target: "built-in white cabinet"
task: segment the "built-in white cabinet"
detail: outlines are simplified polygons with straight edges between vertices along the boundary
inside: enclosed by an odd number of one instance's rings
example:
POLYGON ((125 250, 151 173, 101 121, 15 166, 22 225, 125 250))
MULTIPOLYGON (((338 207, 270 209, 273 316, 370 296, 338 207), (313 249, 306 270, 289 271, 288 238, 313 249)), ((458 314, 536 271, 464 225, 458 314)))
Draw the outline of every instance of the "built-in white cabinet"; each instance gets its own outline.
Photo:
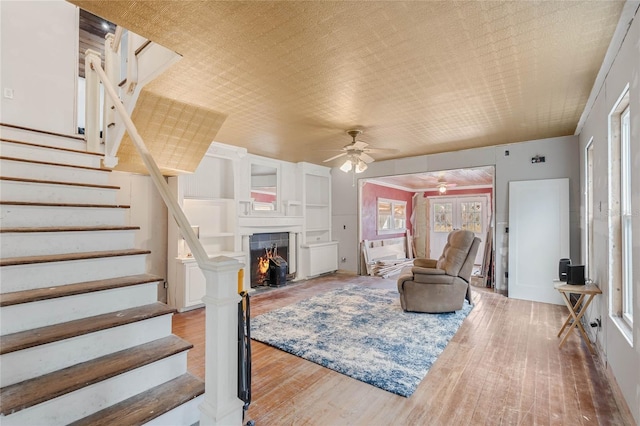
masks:
MULTIPOLYGON (((246 263, 245 253, 242 249, 240 237, 238 233, 238 204, 236 199, 238 164, 246 153, 243 149, 225 146, 220 144, 213 144, 194 173, 169 178, 168 182, 187 218, 209 257, 225 256, 234 258, 241 262, 246 263)), ((168 224, 168 303, 180 311, 203 306, 202 299, 205 293, 205 285, 204 276, 191 254, 191 249, 181 235, 175 222, 171 219, 168 224)))
MULTIPOLYGON (((169 178, 169 185, 209 257, 224 256, 234 258, 245 265, 242 286, 246 290, 250 289, 250 239, 254 234, 289 232, 289 273, 295 274, 296 279, 305 279, 338 269, 338 243, 331 239, 331 176, 329 168, 307 163, 292 163, 251 155, 243 148, 214 143, 209 150, 194 173, 169 178)), ((180 311, 203 306, 202 299, 206 291, 204 277, 174 221, 170 220, 168 226, 168 303, 180 311)))
POLYGON ((311 277, 338 270, 338 243, 331 238, 331 177, 329 168, 306 163, 299 163, 302 176, 304 221, 303 232, 303 242, 301 248, 306 274, 311 277))
POLYGON ((184 300, 178 305, 182 305, 185 307, 194 307, 202 304, 202 299, 206 292, 206 281, 204 275, 194 259, 185 259, 181 261, 182 265, 185 282, 184 293, 184 300))

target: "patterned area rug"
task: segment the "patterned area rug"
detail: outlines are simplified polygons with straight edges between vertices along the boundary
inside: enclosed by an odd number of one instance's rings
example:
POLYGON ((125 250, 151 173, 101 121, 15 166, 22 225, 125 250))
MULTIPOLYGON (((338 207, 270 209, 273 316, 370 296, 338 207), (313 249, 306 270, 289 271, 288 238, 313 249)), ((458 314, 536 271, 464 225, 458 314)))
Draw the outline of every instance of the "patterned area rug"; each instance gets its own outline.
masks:
POLYGON ((453 313, 437 314, 405 313, 401 308, 397 291, 350 285, 253 318, 251 328, 252 338, 364 382, 408 398, 413 393, 472 308, 466 300, 462 310, 453 313))

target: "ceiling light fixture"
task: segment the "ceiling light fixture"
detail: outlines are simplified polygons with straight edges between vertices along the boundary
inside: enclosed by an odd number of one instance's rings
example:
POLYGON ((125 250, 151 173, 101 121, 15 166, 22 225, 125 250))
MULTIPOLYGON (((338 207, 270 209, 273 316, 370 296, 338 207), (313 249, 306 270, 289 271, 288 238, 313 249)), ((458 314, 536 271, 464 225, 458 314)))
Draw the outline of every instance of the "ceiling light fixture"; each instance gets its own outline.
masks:
POLYGON ((439 183, 438 186, 438 192, 441 194, 445 194, 447 191, 447 187, 446 183, 439 183))
POLYGON ((368 167, 368 165, 362 160, 358 160, 358 161, 355 168, 355 173, 361 173, 365 171, 368 167))
POLYGON ((365 171, 368 167, 368 166, 363 160, 354 155, 348 157, 340 168, 343 172, 348 173, 352 171, 355 173, 361 173, 365 171))
POLYGON ((353 164, 350 158, 348 158, 340 168, 343 172, 347 173, 351 171, 353 164))

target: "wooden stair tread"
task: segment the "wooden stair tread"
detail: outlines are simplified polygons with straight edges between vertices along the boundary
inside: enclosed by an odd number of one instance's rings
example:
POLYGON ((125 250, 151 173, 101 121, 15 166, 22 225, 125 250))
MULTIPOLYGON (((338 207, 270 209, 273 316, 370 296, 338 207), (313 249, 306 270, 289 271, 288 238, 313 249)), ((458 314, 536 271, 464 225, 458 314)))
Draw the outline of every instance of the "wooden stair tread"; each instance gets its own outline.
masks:
POLYGON ((16 129, 25 130, 31 132, 43 134, 50 135, 72 139, 76 139, 76 140, 84 142, 85 138, 81 136, 74 134, 66 134, 55 132, 44 130, 31 128, 12 124, 6 123, 1 123, 0 121, 0 126, 2 126, 16 129))
POLYGON ((89 184, 74 182, 57 181, 53 181, 34 179, 23 178, 13 177, 0 176, 0 180, 17 182, 30 183, 42 184, 71 186, 93 188, 108 189, 119 190, 121 187, 110 185, 89 184))
POLYGON ((0 200, 0 205, 8 205, 31 206, 54 207, 68 207, 91 208, 119 208, 128 209, 131 207, 128 205, 102 204, 69 203, 37 202, 20 201, 0 200))
POLYGON ((80 319, 67 322, 0 336, 0 355, 78 336, 87 334, 168 314, 172 314, 177 311, 160 302, 151 304, 80 319))
POLYGON ((88 386, 190 349, 194 346, 174 335, 171 335, 157 340, 117 352, 44 375, 5 387, 0 390, 0 414, 8 415, 60 396, 88 386))
POLYGON ((70 426, 110 426, 116 424, 132 425, 137 424, 144 424, 204 393, 205 383, 191 374, 187 373, 179 377, 91 415, 70 424, 70 426))
POLYGON ((48 255, 28 256, 5 258, 0 259, 0 267, 5 266, 10 266, 31 264, 81 260, 136 255, 149 254, 152 252, 148 250, 132 249, 127 249, 123 250, 97 251, 91 252, 69 253, 48 255))
POLYGON ((0 233, 37 233, 60 232, 81 232, 104 231, 118 231, 139 230, 140 226, 107 226, 100 225, 96 226, 63 226, 41 227, 10 227, 0 228, 0 233))
POLYGON ((111 172, 111 170, 99 167, 84 166, 68 164, 52 162, 43 161, 27 159, 15 157, 0 156, 0 160, 6 160, 13 161, 30 163, 35 164, 48 165, 60 167, 66 167, 82 169, 97 171, 106 172, 111 172))
POLYGON ((136 275, 71 284, 28 290, 0 294, 0 307, 11 306, 20 304, 52 299, 113 289, 159 281, 163 281, 162 277, 149 274, 136 275))
MULTIPOLYGON (((0 141, 10 143, 23 145, 41 148, 74 153, 85 155, 96 156, 101 157, 104 155, 100 153, 79 150, 75 149, 60 147, 41 144, 34 143, 5 138, 0 138, 0 141)), ((80 139, 83 141, 85 139, 80 139)))

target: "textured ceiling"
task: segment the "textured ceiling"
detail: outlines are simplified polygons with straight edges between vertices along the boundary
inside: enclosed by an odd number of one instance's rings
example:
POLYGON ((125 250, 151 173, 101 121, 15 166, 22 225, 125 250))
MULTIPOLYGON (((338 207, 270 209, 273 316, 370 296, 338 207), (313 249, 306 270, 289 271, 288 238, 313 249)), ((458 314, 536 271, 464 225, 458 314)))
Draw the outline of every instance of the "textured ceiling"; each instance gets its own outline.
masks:
POLYGON ((433 191, 437 190, 440 183, 444 183, 450 188, 460 189, 474 187, 492 187, 494 178, 494 170, 493 166, 462 169, 457 169, 433 172, 417 173, 405 175, 400 175, 376 178, 367 180, 369 182, 385 185, 389 185, 413 192, 428 191, 433 191))
MULTIPOLYGON (((324 150, 338 149, 351 140, 343 131, 357 126, 366 132, 359 138, 376 148, 397 148, 394 154, 375 154, 376 159, 394 158, 573 134, 612 36, 624 3, 620 1, 494 1, 456 2, 450 1, 266 2, 74 0, 74 4, 144 36, 181 54, 183 58, 148 86, 145 91, 227 116, 214 140, 247 148, 251 153, 284 160, 318 162, 335 154, 324 150)), ((340 159, 327 164, 337 167, 340 159)))

